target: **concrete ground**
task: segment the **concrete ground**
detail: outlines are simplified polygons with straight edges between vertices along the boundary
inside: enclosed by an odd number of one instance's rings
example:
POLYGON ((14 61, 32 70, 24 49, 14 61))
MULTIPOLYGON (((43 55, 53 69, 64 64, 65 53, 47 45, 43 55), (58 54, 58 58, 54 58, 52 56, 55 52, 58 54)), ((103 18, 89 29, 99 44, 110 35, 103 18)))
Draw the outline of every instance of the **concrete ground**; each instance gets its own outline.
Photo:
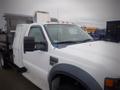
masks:
POLYGON ((0 70, 0 90, 42 90, 40 89, 33 84, 21 75, 15 71, 10 69, 11 70, 0 70))

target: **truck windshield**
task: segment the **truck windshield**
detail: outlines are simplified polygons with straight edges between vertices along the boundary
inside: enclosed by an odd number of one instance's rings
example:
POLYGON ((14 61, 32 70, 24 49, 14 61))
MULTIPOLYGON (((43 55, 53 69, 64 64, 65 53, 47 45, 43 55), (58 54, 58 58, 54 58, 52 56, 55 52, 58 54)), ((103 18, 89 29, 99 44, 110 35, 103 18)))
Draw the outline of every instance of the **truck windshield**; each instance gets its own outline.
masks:
POLYGON ((73 44, 85 42, 90 41, 92 40, 92 36, 91 38, 86 32, 82 30, 79 26, 70 24, 47 24, 46 23, 45 28, 52 43, 53 44, 73 44))

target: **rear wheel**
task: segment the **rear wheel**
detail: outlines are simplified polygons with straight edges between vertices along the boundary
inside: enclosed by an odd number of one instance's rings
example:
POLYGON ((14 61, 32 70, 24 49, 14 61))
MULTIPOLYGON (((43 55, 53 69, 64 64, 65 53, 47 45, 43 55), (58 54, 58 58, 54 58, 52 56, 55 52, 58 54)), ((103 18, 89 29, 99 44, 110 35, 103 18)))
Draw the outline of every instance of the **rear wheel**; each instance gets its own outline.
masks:
POLYGON ((4 55, 0 54, 0 69, 2 70, 4 67, 4 61, 3 56, 4 55))

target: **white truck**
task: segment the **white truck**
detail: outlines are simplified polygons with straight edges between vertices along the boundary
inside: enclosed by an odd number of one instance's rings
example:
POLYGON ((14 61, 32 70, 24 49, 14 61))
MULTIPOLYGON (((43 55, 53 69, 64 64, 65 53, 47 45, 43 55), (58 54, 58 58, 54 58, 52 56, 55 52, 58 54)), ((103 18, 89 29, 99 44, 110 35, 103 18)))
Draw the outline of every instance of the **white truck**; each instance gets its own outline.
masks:
MULTIPOLYGON (((42 24, 38 23, 34 23, 32 24, 21 24, 17 25, 17 26, 14 38, 13 47, 13 60, 11 60, 12 64, 12 66, 16 67, 19 72, 25 77, 37 86, 41 88, 43 90, 120 90, 120 45, 119 43, 115 43, 104 41, 93 41, 91 37, 79 27, 77 25, 71 24, 49 23, 42 24)), ((1 53, 0 57, 1 63, 2 61, 1 66, 4 66, 4 61, 2 55, 1 53)))
POLYGON ((80 28, 78 26, 70 24, 42 24, 44 25, 38 24, 32 24, 28 25, 18 25, 17 27, 15 36, 13 46, 14 64, 20 68, 22 70, 23 68, 23 75, 36 85, 42 89, 45 90, 103 90, 105 87, 105 90, 120 90, 120 64, 120 56, 119 58, 120 50, 120 46, 119 44, 102 41, 92 41, 92 38, 80 28))

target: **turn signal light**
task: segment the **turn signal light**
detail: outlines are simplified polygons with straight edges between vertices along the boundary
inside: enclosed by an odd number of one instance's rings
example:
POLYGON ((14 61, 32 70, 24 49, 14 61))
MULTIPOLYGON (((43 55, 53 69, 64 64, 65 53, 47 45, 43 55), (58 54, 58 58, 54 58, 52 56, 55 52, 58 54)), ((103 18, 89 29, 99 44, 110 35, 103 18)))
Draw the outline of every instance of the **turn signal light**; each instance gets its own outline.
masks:
POLYGON ((120 79, 107 78, 106 78, 104 83, 105 87, 105 89, 103 90, 120 90, 120 79))
POLYGON ((106 79, 105 82, 105 86, 109 87, 113 87, 114 85, 114 80, 108 79, 106 79))

